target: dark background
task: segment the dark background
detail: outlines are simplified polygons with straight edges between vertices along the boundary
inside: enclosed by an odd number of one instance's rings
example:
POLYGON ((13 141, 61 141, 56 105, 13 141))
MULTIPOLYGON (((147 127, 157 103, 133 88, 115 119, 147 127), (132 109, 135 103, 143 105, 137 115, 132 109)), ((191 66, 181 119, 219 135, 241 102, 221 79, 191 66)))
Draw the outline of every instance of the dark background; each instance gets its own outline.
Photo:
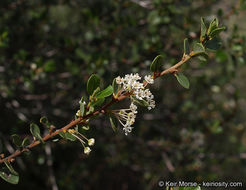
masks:
MULTIPOLYGON (((82 94, 86 96, 86 81, 93 72, 101 76, 105 87, 111 83, 115 76, 138 72, 142 75, 150 74, 149 65, 156 55, 160 54, 165 57, 164 67, 169 67, 181 59, 183 51, 183 39, 188 37, 190 42, 199 39, 200 17, 205 17, 209 22, 215 15, 228 29, 220 35, 223 42, 222 48, 215 53, 211 52, 209 62, 204 62, 194 59, 183 67, 184 72, 190 81, 190 89, 186 90, 179 85, 174 77, 170 75, 157 80, 151 91, 155 94, 156 108, 150 111, 144 108, 139 110, 133 132, 129 135, 125 136, 120 125, 118 134, 113 132, 107 117, 100 117, 90 122, 90 130, 83 133, 87 136, 96 138, 96 143, 90 155, 86 156, 80 143, 61 140, 55 143, 51 142, 33 149, 30 155, 22 155, 14 165, 20 176, 20 183, 13 186, 0 179, 0 189, 37 189, 63 189, 67 190, 84 189, 158 189, 158 180, 217 181, 245 181, 246 147, 246 139, 245 116, 246 112, 245 73, 245 13, 246 3, 242 0, 152 0, 83 0, 45 0, 41 1, 21 0, 0 0, 0 137, 4 146, 2 152, 7 155, 15 149, 11 141, 11 134, 17 133, 23 138, 30 135, 29 126, 31 122, 39 123, 40 116, 46 116, 58 129, 70 122, 79 107, 78 102, 82 94), (49 159, 54 161, 51 165, 47 164, 49 159), (50 155, 48 149, 52 150, 50 155)), ((120 106, 125 108, 130 103, 126 102, 120 106)))

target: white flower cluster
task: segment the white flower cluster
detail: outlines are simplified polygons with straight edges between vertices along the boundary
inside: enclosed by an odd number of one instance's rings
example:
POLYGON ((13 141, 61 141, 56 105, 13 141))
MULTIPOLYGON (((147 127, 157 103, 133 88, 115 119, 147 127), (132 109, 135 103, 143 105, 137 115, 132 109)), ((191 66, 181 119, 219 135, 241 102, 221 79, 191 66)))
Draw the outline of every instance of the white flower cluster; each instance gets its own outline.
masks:
POLYGON ((134 104, 132 102, 129 109, 127 109, 113 110, 113 112, 117 118, 119 122, 123 125, 123 131, 125 132, 125 136, 126 135, 131 132, 133 128, 132 125, 134 124, 137 112, 137 106, 134 104))
MULTIPOLYGON (((138 73, 135 74, 128 74, 123 78, 122 79, 119 75, 116 79, 117 84, 122 86, 123 92, 129 92, 134 95, 135 95, 136 99, 146 101, 148 104, 148 108, 149 110, 155 107, 155 103, 153 94, 151 93, 149 89, 145 89, 145 88, 147 84, 151 84, 155 83, 151 75, 144 76, 145 82, 146 83, 142 83, 138 80, 142 80, 138 73)), ((119 121, 123 126, 123 129, 126 135, 131 132, 133 128, 132 125, 134 124, 137 112, 137 106, 132 102, 129 109, 126 109, 114 110, 114 112, 119 121)))
POLYGON ((149 110, 155 107, 155 103, 153 94, 151 93, 149 89, 145 89, 145 86, 148 84, 153 84, 154 82, 154 80, 151 75, 148 75, 144 77, 145 81, 146 81, 146 85, 143 85, 145 84, 138 81, 142 79, 141 78, 138 73, 134 74, 128 74, 123 78, 122 79, 119 75, 116 79, 116 83, 123 86, 124 91, 132 92, 135 95, 137 99, 147 101, 149 110))

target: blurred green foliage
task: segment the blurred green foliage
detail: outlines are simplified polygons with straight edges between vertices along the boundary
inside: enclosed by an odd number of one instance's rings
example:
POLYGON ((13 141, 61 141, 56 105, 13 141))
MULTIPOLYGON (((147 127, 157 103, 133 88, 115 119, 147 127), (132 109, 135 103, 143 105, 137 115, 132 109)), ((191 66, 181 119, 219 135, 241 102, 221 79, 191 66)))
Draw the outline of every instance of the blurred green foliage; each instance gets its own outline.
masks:
MULTIPOLYGON (((158 180, 219 181, 243 181, 246 174, 244 168, 246 156, 245 102, 245 53, 246 45, 242 30, 245 24, 237 23, 234 18, 245 19, 245 1, 205 0, 155 0, 151 1, 121 0, 88 0, 84 1, 70 0, 33 1, 25 0, 1 0, 0 5, 0 120, 0 137, 4 146, 3 151, 6 155, 12 151, 11 134, 16 133, 24 138, 29 132, 29 123, 34 122, 38 123, 41 116, 45 116, 58 128, 70 122, 79 107, 80 95, 86 96, 86 81, 93 72, 101 76, 105 87, 112 83, 114 77, 132 72, 149 73, 149 66, 156 55, 161 54, 164 58, 164 69, 180 60, 183 52, 183 41, 186 37, 191 41, 200 37, 200 16, 210 20, 216 15, 229 30, 221 35, 223 43, 221 49, 215 53, 211 52, 209 62, 194 60, 184 66, 184 72, 190 81, 190 89, 186 90, 179 85, 173 76, 166 76, 158 80, 152 89, 158 106, 149 113, 143 108, 138 116, 133 133, 126 137, 122 132, 114 133, 107 118, 102 117, 92 121, 90 130, 84 132, 87 136, 96 138, 96 143, 89 157, 83 154, 83 149, 79 143, 61 141, 38 147, 27 156, 23 156, 16 162, 15 167, 21 177, 19 185, 13 186, 1 180, 0 185, 1 189, 51 189, 53 173, 60 189, 72 190, 77 189, 158 189, 158 180), (42 146, 49 146, 53 149, 51 158, 42 146), (52 166, 47 164, 50 159, 54 160, 52 166)), ((44 127, 40 133, 45 132, 44 127)))

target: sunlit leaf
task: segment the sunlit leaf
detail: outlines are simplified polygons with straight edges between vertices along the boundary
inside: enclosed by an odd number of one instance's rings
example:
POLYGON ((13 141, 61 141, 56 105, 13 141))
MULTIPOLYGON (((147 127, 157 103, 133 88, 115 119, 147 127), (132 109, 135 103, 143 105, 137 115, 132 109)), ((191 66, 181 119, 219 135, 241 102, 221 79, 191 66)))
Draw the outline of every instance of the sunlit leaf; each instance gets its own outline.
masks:
POLYGON ((100 98, 104 98, 109 96, 112 95, 113 91, 113 88, 110 84, 107 88, 101 91, 96 94, 96 97, 100 99, 100 98))

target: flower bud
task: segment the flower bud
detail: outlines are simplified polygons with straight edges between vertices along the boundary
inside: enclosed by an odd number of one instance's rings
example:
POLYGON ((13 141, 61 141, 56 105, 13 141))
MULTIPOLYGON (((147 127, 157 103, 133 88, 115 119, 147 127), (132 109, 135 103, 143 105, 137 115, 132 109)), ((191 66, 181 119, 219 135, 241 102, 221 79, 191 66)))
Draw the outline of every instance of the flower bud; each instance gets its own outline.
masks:
POLYGON ((80 117, 81 115, 81 113, 79 109, 76 114, 77 117, 80 117))
POLYGON ((88 144, 89 146, 93 146, 95 144, 95 140, 96 139, 92 138, 88 140, 88 144))
POLYGON ((85 147, 84 149, 84 153, 88 155, 89 155, 89 154, 91 151, 92 150, 88 147, 85 147))

